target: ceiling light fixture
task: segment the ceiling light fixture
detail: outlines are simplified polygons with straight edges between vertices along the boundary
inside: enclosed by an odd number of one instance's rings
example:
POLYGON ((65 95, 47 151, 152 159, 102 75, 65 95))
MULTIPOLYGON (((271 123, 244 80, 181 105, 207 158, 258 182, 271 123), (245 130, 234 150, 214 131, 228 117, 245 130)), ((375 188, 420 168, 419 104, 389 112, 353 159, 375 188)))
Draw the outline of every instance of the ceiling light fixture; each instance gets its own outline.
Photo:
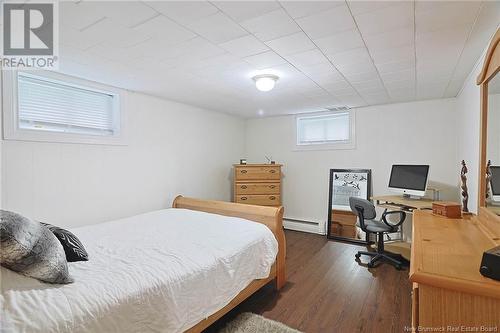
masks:
POLYGON ((272 90, 274 87, 279 78, 278 76, 270 74, 261 74, 263 75, 259 75, 252 77, 255 82, 256 88, 260 91, 266 92, 272 90))

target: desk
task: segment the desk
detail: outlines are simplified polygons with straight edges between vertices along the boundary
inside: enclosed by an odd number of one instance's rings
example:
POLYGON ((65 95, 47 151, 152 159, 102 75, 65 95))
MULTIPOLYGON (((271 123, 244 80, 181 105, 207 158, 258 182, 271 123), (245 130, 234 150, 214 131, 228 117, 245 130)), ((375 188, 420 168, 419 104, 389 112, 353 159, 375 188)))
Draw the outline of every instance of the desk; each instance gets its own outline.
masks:
MULTIPOLYGON (((417 210, 431 210, 433 200, 425 198, 417 199, 411 199, 400 196, 376 196, 371 198, 376 202, 377 206, 391 210, 402 210, 410 214, 417 210)), ((401 240, 387 242, 385 245, 385 250, 392 253, 399 254, 405 259, 410 260, 411 243, 406 241, 403 233, 403 229, 401 225, 401 240)))
POLYGON ((377 196, 372 198, 372 200, 375 200, 378 206, 390 209, 394 209, 403 210, 407 212, 411 213, 415 210, 432 209, 432 204, 435 200, 425 198, 417 199, 409 199, 402 196, 377 196))
POLYGON ((412 326, 431 327, 463 326, 474 327, 487 326, 500 328, 500 282, 482 276, 479 272, 479 268, 483 252, 500 244, 500 240, 494 236, 500 234, 500 225, 494 225, 495 231, 491 233, 485 232, 485 228, 477 217, 454 219, 433 215, 430 211, 414 211, 413 230, 413 240, 411 252, 410 279, 413 283, 412 318, 412 326))

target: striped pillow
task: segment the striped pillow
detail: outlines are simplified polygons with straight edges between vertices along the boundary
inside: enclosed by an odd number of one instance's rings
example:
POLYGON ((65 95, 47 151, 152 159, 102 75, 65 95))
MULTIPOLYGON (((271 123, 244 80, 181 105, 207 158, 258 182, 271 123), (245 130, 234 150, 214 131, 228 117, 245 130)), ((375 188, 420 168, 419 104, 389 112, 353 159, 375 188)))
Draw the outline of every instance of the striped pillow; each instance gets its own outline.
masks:
POLYGON ((85 249, 83 245, 80 241, 74 234, 69 231, 53 225, 41 222, 44 226, 48 228, 56 237, 62 245, 65 253, 67 262, 88 261, 88 254, 85 249))

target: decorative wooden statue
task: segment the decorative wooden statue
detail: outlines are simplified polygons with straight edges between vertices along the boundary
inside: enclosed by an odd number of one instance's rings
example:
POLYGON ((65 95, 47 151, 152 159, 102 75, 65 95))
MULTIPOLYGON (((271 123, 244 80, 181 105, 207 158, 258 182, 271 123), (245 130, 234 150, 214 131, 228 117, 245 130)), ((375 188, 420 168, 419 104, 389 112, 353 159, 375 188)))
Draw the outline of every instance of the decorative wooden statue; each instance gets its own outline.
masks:
POLYGON ((492 176, 490 166, 491 168, 491 160, 488 160, 486 168, 486 197, 485 197, 487 201, 490 197, 490 184, 492 176))
POLYGON ((464 212, 469 212, 468 207, 468 199, 469 197, 467 183, 467 178, 466 174, 468 173, 468 169, 464 160, 462 160, 461 165, 462 165, 461 174, 461 187, 462 193, 461 191, 462 197, 462 204, 463 208, 462 208, 464 212))

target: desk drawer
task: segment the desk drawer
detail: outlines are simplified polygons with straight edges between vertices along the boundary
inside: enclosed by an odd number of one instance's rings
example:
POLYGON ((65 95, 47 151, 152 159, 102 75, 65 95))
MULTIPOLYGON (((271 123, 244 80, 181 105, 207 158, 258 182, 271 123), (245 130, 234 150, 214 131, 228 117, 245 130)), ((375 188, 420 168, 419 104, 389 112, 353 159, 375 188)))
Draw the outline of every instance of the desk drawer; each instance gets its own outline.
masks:
POLYGON ((281 205, 280 195, 236 195, 236 202, 238 203, 249 204, 257 205, 272 206, 276 206, 281 205))
POLYGON ((235 181, 244 180, 280 180, 281 176, 280 167, 278 166, 264 166, 260 167, 240 166, 236 166, 235 169, 235 181))
POLYGON ((235 186, 235 191, 237 195, 250 194, 280 194, 280 183, 237 183, 235 186))

